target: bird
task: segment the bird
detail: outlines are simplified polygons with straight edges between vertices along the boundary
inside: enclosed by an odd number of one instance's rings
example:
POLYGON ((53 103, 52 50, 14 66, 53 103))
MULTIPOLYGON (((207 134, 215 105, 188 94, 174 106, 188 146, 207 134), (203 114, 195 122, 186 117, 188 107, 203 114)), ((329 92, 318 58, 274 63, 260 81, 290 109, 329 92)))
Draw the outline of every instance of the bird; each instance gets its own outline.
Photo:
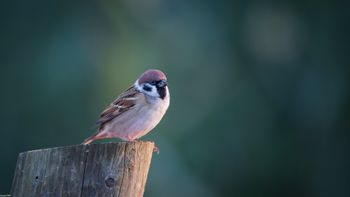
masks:
POLYGON ((124 141, 135 141, 148 133, 157 126, 165 114, 170 104, 170 97, 167 78, 165 74, 161 71, 156 69, 149 69, 140 75, 133 85, 120 94, 105 110, 103 110, 97 122, 97 131, 91 136, 84 140, 83 145, 87 145, 96 140, 110 138, 118 138, 124 141))

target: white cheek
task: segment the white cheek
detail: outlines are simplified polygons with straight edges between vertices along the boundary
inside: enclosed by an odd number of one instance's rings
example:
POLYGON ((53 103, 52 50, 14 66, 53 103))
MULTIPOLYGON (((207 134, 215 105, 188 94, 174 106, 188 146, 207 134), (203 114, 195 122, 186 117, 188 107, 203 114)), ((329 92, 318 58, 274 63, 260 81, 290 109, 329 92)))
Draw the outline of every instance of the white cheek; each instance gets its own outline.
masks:
POLYGON ((139 85, 138 80, 135 83, 135 85, 136 89, 145 94, 151 97, 154 97, 158 98, 161 96, 158 93, 157 88, 154 86, 149 86, 152 88, 151 91, 146 91, 144 90, 142 85, 139 85))
POLYGON ((157 97, 158 99, 160 95, 159 95, 155 86, 151 86, 152 88, 152 90, 151 91, 147 91, 143 90, 142 92, 152 97, 157 97))

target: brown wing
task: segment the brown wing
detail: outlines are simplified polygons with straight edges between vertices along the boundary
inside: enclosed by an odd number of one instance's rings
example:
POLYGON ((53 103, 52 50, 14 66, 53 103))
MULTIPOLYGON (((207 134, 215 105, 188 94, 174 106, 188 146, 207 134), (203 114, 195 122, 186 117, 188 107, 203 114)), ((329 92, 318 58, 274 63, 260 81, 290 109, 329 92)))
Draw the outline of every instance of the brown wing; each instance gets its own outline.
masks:
POLYGON ((96 124, 98 124, 100 129, 102 129, 106 123, 107 123, 121 114, 127 111, 132 108, 135 104, 135 100, 137 96, 140 92, 137 90, 132 86, 125 91, 114 101, 102 112, 99 119, 96 124))

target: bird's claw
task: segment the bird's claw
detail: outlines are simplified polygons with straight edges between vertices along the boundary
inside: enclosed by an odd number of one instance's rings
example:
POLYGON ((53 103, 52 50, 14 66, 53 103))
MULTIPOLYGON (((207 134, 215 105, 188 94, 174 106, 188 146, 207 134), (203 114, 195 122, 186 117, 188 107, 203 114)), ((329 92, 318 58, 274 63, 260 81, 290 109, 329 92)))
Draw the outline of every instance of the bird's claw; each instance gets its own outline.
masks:
POLYGON ((156 146, 153 147, 153 152, 156 152, 159 156, 159 152, 160 152, 158 147, 156 146))

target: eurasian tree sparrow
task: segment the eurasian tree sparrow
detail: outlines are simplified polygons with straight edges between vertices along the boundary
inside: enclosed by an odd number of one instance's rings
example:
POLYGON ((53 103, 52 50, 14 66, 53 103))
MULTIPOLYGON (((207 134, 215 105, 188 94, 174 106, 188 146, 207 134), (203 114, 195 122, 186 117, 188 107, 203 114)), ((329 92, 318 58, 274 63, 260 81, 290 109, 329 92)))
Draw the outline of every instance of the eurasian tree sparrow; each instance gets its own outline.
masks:
POLYGON ((98 131, 88 138, 83 143, 84 145, 88 144, 97 139, 112 138, 119 138, 126 141, 132 141, 143 136, 152 130, 160 121, 164 115, 169 105, 170 99, 169 91, 167 85, 167 80, 165 74, 159 70, 151 69, 153 70, 148 70, 141 75, 131 87, 126 90, 102 112, 98 121, 97 120, 98 127, 98 131))

